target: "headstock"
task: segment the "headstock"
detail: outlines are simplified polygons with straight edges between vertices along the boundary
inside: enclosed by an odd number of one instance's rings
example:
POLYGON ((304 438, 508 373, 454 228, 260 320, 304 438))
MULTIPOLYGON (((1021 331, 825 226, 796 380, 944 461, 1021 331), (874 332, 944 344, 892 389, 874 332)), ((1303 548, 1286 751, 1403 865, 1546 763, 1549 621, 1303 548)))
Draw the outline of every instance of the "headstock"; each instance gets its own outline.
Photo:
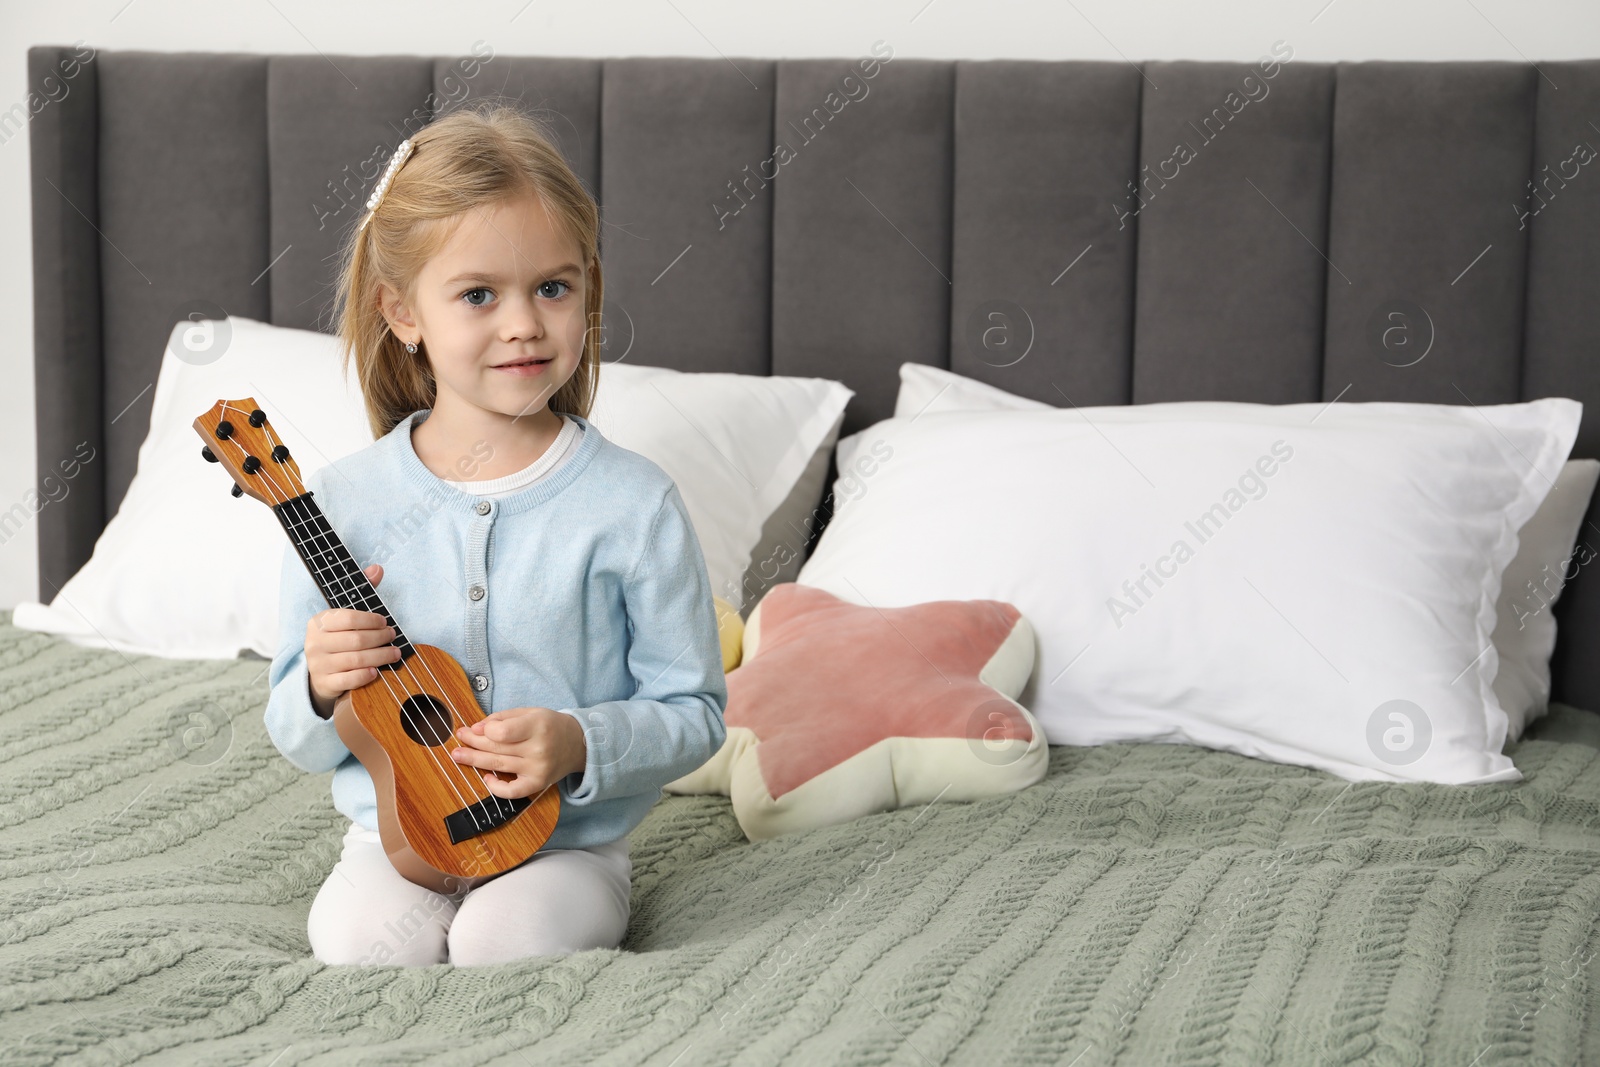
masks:
POLYGON ((220 463, 234 479, 233 496, 249 495, 273 507, 305 492, 297 464, 277 436, 253 398, 235 400, 221 400, 194 421, 193 426, 205 442, 201 454, 207 461, 220 463))

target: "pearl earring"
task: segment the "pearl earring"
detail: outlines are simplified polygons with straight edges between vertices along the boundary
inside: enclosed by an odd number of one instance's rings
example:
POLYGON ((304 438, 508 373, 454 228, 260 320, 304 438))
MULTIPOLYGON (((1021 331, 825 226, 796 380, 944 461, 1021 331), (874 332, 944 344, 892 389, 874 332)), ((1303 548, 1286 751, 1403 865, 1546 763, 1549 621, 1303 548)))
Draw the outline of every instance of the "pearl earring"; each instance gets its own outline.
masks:
POLYGON ((405 347, 408 353, 413 354, 417 353, 417 344, 414 342, 406 342, 405 347))

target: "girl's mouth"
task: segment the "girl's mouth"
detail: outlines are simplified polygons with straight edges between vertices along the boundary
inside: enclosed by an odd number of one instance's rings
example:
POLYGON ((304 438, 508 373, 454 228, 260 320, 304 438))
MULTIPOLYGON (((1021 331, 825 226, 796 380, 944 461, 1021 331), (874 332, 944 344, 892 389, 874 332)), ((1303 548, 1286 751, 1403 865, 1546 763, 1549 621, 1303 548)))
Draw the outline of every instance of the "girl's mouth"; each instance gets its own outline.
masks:
POLYGON ((507 364, 499 365, 494 368, 513 375, 526 377, 540 375, 552 361, 549 357, 545 359, 529 360, 507 364))

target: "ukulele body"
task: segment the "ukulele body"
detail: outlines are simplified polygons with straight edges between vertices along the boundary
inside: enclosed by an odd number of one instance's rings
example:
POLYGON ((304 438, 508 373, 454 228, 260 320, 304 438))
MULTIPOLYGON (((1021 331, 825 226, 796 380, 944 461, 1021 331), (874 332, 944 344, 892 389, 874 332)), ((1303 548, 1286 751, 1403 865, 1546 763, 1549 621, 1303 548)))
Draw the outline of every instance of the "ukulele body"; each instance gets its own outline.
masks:
POLYGON ((433 645, 408 645, 405 659, 380 666, 377 678, 338 697, 331 716, 342 741, 370 773, 375 789, 380 839, 393 866, 407 880, 446 895, 474 887, 526 861, 547 841, 560 813, 560 797, 555 783, 533 798, 505 799, 487 795, 479 769, 454 762, 449 752, 461 744, 454 731, 484 718, 464 669, 450 654, 433 645))

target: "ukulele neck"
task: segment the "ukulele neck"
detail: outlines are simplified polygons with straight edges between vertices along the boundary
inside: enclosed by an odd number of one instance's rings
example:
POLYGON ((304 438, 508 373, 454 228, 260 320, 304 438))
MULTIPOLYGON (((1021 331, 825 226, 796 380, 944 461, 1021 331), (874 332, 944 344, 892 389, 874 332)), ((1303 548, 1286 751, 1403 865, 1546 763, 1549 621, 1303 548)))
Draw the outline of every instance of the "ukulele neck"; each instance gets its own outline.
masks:
POLYGON ((330 606, 373 612, 382 615, 397 635, 391 643, 402 650, 402 663, 415 650, 379 596, 376 590, 335 533, 309 491, 272 507, 305 566, 330 606))

